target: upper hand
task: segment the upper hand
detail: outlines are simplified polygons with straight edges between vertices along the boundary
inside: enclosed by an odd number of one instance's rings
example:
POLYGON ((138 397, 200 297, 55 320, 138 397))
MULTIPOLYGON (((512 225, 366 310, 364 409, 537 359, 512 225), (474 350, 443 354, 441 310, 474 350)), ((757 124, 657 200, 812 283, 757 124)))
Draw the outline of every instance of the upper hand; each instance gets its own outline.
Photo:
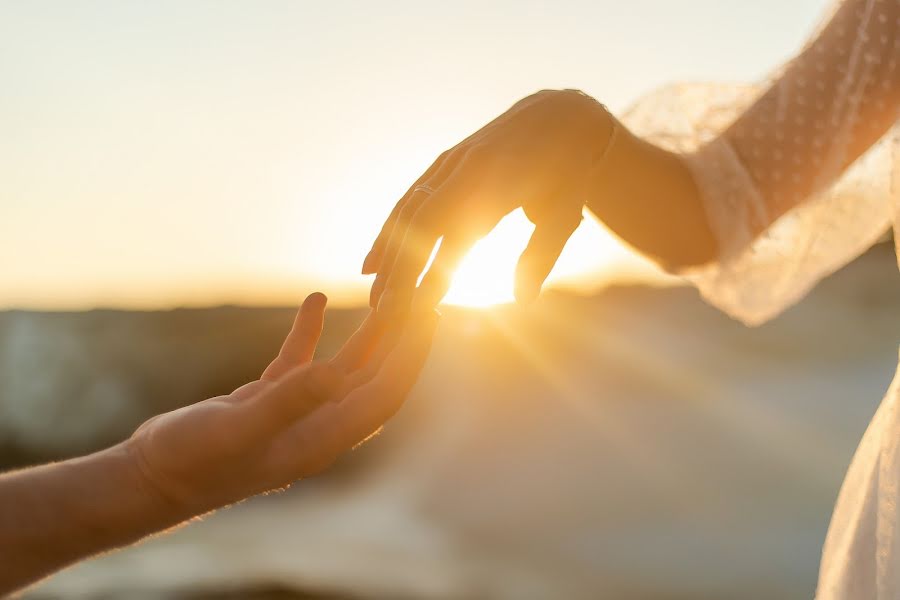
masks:
POLYGON ((228 395, 209 399, 154 417, 142 425, 127 443, 150 490, 179 513, 189 517, 258 493, 287 486, 296 479, 322 471, 342 453, 374 434, 399 407, 415 381, 428 352, 437 317, 432 313, 411 317, 398 340, 371 315, 332 361, 310 363, 322 330, 326 300, 322 294, 313 294, 305 301, 279 354, 259 378, 228 395))
POLYGON ((521 206, 536 228, 517 265, 515 290, 518 301, 534 300, 565 244, 582 219, 582 210, 585 200, 583 186, 591 166, 604 154, 612 131, 612 119, 601 104, 575 90, 541 91, 518 102, 512 108, 453 148, 443 153, 396 204, 364 262, 363 273, 377 273, 369 301, 381 311, 402 310, 411 301, 417 280, 427 262, 438 239, 444 237, 430 269, 421 282, 417 299, 430 308, 439 302, 448 289, 452 272, 466 252, 507 214, 521 206))

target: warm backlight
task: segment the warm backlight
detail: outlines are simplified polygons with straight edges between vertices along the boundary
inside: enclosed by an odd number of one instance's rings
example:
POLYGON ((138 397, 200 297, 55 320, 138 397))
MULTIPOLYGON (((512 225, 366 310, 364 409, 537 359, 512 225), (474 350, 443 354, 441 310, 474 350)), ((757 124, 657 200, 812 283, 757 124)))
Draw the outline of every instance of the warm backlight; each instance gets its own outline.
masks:
MULTIPOLYGON (((454 275, 451 287, 443 303, 475 307, 486 307, 514 301, 514 286, 515 268, 519 257, 526 246, 534 227, 519 209, 503 219, 489 235, 477 243, 463 260, 454 275)), ((587 219, 569 241, 552 274, 549 279, 580 279, 591 273, 606 269, 627 255, 627 251, 622 247, 592 219, 587 219)))
POLYGON ((446 303, 474 307, 485 307, 514 301, 514 272, 518 258, 526 244, 534 226, 520 213, 508 216, 486 237, 478 242, 463 260, 454 275, 451 287, 443 301, 446 303))

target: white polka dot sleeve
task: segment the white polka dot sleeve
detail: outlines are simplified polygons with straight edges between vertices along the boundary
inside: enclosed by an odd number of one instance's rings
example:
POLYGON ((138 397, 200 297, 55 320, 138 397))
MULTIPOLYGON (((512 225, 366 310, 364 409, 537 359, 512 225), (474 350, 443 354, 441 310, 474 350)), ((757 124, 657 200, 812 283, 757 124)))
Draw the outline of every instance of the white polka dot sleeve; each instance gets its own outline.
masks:
POLYGON ((804 295, 815 283, 864 251, 888 229, 900 195, 900 167, 894 153, 900 142, 896 123, 900 112, 900 0, 846 0, 835 9, 810 43, 763 86, 682 85, 663 90, 637 104, 622 120, 636 133, 667 147, 685 152, 719 246, 719 261, 690 275, 707 300, 750 325, 764 322, 804 295))

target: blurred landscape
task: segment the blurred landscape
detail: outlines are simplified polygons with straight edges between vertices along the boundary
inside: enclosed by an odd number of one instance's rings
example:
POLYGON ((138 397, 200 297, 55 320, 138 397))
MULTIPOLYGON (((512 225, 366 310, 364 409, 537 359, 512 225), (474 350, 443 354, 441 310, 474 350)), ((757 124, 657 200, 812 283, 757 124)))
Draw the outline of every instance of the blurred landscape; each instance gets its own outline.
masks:
MULTIPOLYGON (((406 406, 377 439, 351 454, 328 474, 296 484, 288 493, 253 499, 168 535, 69 569, 30 591, 25 598, 499 598, 747 599, 812 597, 821 546, 843 472, 895 369, 900 338, 900 283, 891 246, 882 244, 820 285, 805 301, 763 328, 747 329, 702 303, 693 288, 627 285, 608 287, 589 297, 551 292, 529 309, 503 307, 485 311, 446 308, 432 357, 406 406)), ((154 312, 0 313, 0 465, 7 468, 89 452, 126 437, 145 417, 230 390, 256 377, 276 351, 293 318, 294 309, 224 307, 154 312)), ((362 310, 329 310, 321 355, 331 355, 365 315, 362 310)))

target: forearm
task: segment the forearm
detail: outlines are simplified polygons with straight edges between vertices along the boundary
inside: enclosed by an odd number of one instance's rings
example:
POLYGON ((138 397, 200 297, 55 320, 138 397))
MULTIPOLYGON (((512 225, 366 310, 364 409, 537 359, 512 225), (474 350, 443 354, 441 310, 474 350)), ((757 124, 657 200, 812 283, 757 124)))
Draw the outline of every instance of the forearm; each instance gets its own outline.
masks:
POLYGON ((132 543, 150 534, 173 526, 189 516, 181 514, 146 485, 139 467, 124 443, 85 457, 0 475, 0 595, 16 590, 76 561, 107 550, 132 543))
POLYGON ((900 116, 900 2, 873 2, 865 0, 849 0, 842 3, 830 21, 769 87, 721 136, 739 159, 764 203, 769 223, 833 184, 850 165, 890 129, 900 116))
POLYGON ((590 174, 587 207, 610 229, 632 247, 669 268, 675 269, 709 262, 717 256, 717 246, 709 227, 699 191, 683 156, 660 148, 634 135, 621 123, 616 123, 617 130, 608 152, 590 174))
POLYGON ((894 125, 900 113, 900 42, 900 2, 874 4, 864 0, 845 1, 820 33, 755 102, 712 142, 690 159, 703 180, 703 198, 683 156, 662 150, 633 136, 622 126, 615 145, 593 175, 589 207, 615 232, 640 251, 671 267, 694 265, 741 249, 780 217, 833 184, 843 171, 894 125), (704 202, 716 215, 713 225, 723 248, 718 248, 709 228, 704 202))

